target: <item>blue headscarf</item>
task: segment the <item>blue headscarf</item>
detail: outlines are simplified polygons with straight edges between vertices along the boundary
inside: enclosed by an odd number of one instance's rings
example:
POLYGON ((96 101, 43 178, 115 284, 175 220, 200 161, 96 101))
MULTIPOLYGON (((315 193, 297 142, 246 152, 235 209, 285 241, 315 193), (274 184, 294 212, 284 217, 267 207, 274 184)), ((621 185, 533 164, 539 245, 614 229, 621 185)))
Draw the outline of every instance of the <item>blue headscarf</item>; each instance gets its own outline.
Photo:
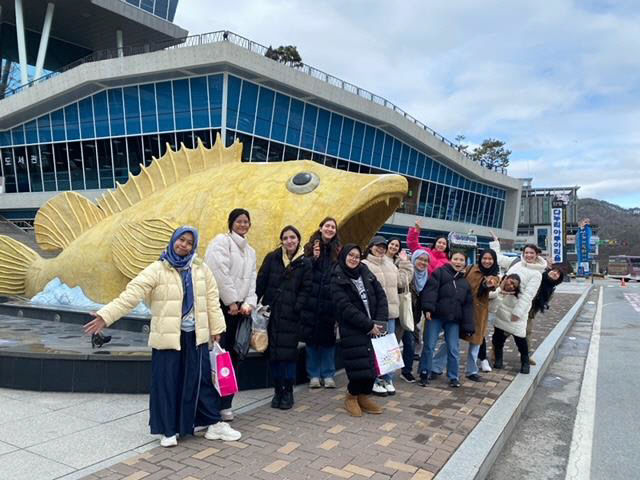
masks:
POLYGON ((198 244, 198 240, 199 236, 198 231, 195 227, 189 226, 182 226, 175 230, 171 237, 169 244, 165 250, 160 256, 160 260, 165 260, 179 272, 182 278, 183 284, 183 291, 182 316, 186 316, 193 308, 194 302, 194 294, 191 270, 191 266, 198 244), (188 255, 184 256, 180 256, 175 252, 174 247, 175 242, 185 233, 192 233, 194 240, 192 252, 188 255))
POLYGON ((413 279, 415 288, 417 293, 420 293, 426 285, 428 278, 428 269, 421 271, 415 268, 415 265, 418 258, 424 255, 431 257, 425 250, 419 249, 412 253, 411 258, 411 262, 414 267, 414 278, 413 279))

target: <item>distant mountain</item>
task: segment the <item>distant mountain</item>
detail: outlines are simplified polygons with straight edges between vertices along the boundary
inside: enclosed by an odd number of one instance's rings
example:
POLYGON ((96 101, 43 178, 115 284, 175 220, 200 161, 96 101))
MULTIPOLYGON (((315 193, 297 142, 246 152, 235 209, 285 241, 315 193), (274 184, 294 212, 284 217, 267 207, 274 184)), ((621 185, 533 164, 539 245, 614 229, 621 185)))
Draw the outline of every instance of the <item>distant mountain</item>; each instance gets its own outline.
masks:
POLYGON ((598 226, 598 235, 601 240, 616 240, 618 245, 600 245, 600 265, 605 268, 608 261, 608 257, 612 255, 635 255, 640 256, 640 208, 626 209, 614 204, 605 201, 588 198, 578 199, 578 218, 588 217, 592 223, 598 226))

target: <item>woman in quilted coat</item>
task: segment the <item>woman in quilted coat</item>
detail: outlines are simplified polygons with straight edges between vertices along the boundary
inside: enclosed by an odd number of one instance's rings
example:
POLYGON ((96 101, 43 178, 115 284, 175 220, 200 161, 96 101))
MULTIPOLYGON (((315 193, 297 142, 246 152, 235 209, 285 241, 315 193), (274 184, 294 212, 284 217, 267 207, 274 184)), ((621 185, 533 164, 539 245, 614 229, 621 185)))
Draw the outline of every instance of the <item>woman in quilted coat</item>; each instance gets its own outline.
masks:
POLYGON ((208 351, 209 340, 217 341, 226 328, 219 304, 217 286, 211 271, 196 255, 198 232, 195 227, 183 226, 174 231, 168 246, 159 259, 148 266, 130 282, 120 296, 92 315, 94 319, 85 325, 84 329, 87 334, 97 333, 114 323, 145 299, 149 299, 152 316, 150 327, 149 344, 152 348, 152 371, 150 401, 150 433, 162 435, 161 442, 162 447, 177 446, 177 436, 193 434, 195 427, 208 426, 204 437, 211 440, 218 439, 229 441, 239 440, 241 434, 222 421, 218 407, 219 397, 212 383, 210 361, 208 351))

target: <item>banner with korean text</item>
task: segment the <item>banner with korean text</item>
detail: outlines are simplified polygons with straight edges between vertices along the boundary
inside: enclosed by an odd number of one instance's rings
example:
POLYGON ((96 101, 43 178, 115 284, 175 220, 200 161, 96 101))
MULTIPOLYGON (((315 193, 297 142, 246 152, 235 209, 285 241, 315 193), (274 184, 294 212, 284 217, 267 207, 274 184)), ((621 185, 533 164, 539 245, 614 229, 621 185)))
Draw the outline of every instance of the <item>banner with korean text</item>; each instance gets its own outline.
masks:
POLYGON ((551 257, 554 264, 563 262, 563 212, 563 208, 552 208, 552 230, 551 253, 551 257))

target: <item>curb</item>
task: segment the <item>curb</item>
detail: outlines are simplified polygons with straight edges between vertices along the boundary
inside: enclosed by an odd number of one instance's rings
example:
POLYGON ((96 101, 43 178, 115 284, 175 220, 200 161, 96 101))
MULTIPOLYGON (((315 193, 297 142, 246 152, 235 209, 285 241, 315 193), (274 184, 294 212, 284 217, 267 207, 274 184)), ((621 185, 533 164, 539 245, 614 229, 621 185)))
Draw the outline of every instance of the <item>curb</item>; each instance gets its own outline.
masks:
POLYGON ((589 286, 581 295, 577 301, 536 350, 536 359, 545 359, 532 366, 530 375, 517 375, 511 383, 498 399, 434 478, 434 480, 485 479, 494 463, 516 426, 533 394, 536 387, 545 374, 553 359, 561 341, 570 327, 593 287, 589 286))

